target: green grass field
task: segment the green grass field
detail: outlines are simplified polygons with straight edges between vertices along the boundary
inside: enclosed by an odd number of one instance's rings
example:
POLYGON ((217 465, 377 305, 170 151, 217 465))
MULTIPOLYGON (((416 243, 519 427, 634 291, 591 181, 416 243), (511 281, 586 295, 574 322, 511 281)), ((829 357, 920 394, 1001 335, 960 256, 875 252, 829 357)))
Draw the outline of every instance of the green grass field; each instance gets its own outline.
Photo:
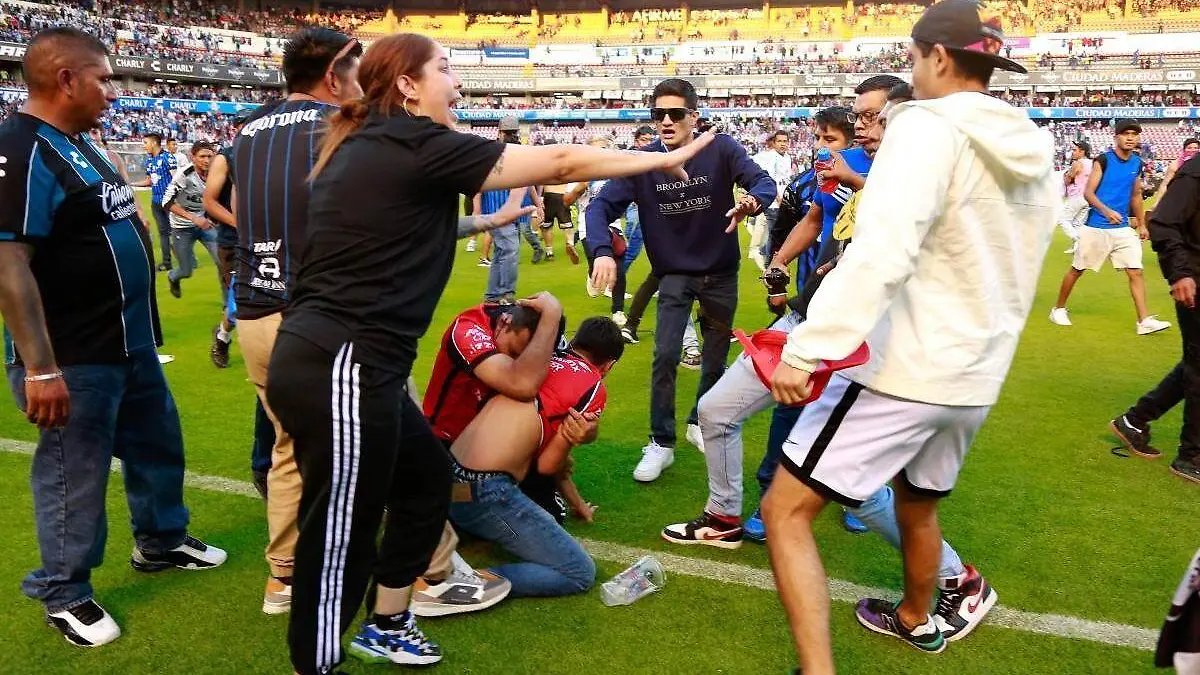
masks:
MULTIPOLYGON (((1106 424, 1160 378, 1180 356, 1178 331, 1138 338, 1124 276, 1109 270, 1082 279, 1071 304, 1074 328, 1059 328, 1045 319, 1068 259, 1058 239, 1051 248, 1036 305, 1001 400, 975 445, 956 491, 941 509, 945 536, 994 583, 1004 607, 1157 629, 1182 571, 1200 539, 1197 487, 1169 474, 1166 463, 1114 457, 1106 424)), ((131 542, 119 479, 110 492, 108 561, 94 576, 99 599, 123 625, 123 639, 96 651, 73 648, 41 623, 41 608, 19 594, 19 581, 38 561, 28 483, 28 456, 0 452, 0 534, 8 546, 0 562, 0 613, 7 617, 0 673, 286 673, 285 619, 260 614, 266 525, 262 503, 244 496, 189 490, 194 533, 230 551, 230 561, 218 571, 141 576, 126 564, 131 542)), ((740 674, 783 673, 795 663, 786 622, 773 592, 674 574, 663 591, 628 608, 604 608, 597 593, 563 599, 510 601, 479 615, 422 621, 448 655, 437 670, 450 673, 573 673, 740 674)), ((572 524, 573 533, 590 539, 767 569, 766 549, 749 543, 737 551, 670 547, 658 537, 661 526, 696 516, 705 501, 704 457, 682 444, 673 467, 655 484, 637 485, 630 476, 647 432, 651 340, 631 348, 609 379, 609 403, 598 443, 577 452, 577 481, 585 497, 601 506, 594 525, 572 524)), ((254 396, 235 345, 232 367, 217 371, 208 360, 208 344, 220 310, 214 266, 205 259, 179 301, 169 296, 160 274, 160 302, 167 347, 178 359, 166 367, 181 412, 191 472, 247 480, 254 396)), ((925 656, 859 628, 847 603, 833 605, 834 642, 841 673, 1152 673, 1150 652, 987 625, 940 656, 925 656)), ((867 586, 900 588, 901 561, 879 538, 844 533, 832 508, 817 526, 829 576, 867 586)), ((570 322, 607 311, 607 299, 589 299, 583 292, 584 269, 563 260, 520 268, 520 293, 548 289, 563 300, 570 322)), ((451 316, 480 299, 488 270, 475 267, 475 255, 461 254, 421 353, 415 377, 424 386, 438 338, 451 316)), ((749 264, 743 270, 738 326, 753 329, 766 323, 761 289, 749 264)), ((766 415, 746 425, 748 510, 756 498, 752 472, 766 439, 766 415)), ((1147 248, 1147 276, 1151 309, 1171 320, 1171 302, 1147 248)), ((34 440, 34 431, 10 405, 0 406, 0 438, 34 440)), ((1171 452, 1180 427, 1178 410, 1154 427, 1159 447, 1171 452)), ((697 374, 682 370, 678 411, 681 423, 694 397, 697 374)), ((486 545, 471 543, 463 550, 468 559, 480 565, 499 555, 486 545)), ((385 672, 384 667, 349 663, 350 673, 385 672)), ((634 284, 648 271, 643 259, 630 274, 634 284)), ((604 578, 620 570, 620 563, 601 562, 604 578)), ((642 333, 653 330, 652 310, 642 333)))

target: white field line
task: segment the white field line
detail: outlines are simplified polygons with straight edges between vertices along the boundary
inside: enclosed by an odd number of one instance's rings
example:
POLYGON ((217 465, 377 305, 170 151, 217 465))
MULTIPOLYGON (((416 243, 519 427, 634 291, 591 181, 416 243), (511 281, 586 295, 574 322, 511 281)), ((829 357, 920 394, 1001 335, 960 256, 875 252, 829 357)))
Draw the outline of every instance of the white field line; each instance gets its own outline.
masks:
MULTIPOLYGON (((1033 633, 1151 651, 1155 648, 1158 634, 1156 630, 1121 624, 1093 621, 1069 616, 1028 612, 996 605, 985 620, 989 624, 1033 633)), ((595 558, 619 564, 629 564, 644 555, 653 555, 672 573, 771 591, 776 589, 771 571, 754 567, 690 557, 665 552, 634 548, 596 540, 579 539, 585 547, 595 558)), ((251 482, 186 472, 185 485, 196 489, 253 498, 259 497, 251 482)), ((834 601, 852 603, 863 597, 899 598, 899 593, 893 590, 867 587, 836 579, 829 579, 830 596, 834 601)), ((35 444, 0 438, 0 451, 28 455, 32 454, 35 444)), ((114 462, 113 471, 120 472, 119 463, 114 462)))

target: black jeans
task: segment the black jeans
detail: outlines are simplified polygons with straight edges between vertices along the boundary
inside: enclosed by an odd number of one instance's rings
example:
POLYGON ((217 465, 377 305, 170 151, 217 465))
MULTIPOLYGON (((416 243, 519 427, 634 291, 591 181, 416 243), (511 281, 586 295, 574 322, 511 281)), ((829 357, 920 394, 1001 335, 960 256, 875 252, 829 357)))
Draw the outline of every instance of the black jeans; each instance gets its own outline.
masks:
POLYGON ((427 569, 448 517, 451 481, 449 457, 406 390, 405 376, 354 362, 353 343, 346 343, 336 356, 295 335, 280 332, 272 355, 267 392, 268 404, 294 440, 295 456, 303 481, 288 638, 292 664, 301 675, 330 672, 342 659, 341 637, 355 617, 371 578, 390 589, 409 586, 427 569), (386 506, 389 515, 377 550, 376 542, 386 506))
POLYGON ((660 278, 651 273, 646 278, 635 293, 630 305, 630 310, 628 314, 627 324, 632 330, 636 331, 654 294, 659 288, 660 278))
POLYGON ((161 204, 156 201, 152 200, 151 209, 160 240, 162 262, 167 266, 172 266, 172 248, 171 229, 168 212, 161 204))
POLYGON ((1183 399, 1184 403, 1183 420, 1178 455, 1180 460, 1200 465, 1200 308, 1190 309, 1176 303, 1177 317, 1183 344, 1183 399))
MULTIPOLYGON (((684 331, 691 318, 693 301, 699 301, 701 317, 700 323, 703 339, 701 358, 701 375, 696 397, 696 401, 718 381, 724 371, 730 346, 731 327, 738 299, 737 273, 698 276, 669 274, 661 277, 657 307, 657 322, 651 384, 650 439, 665 447, 674 447, 676 439, 676 381, 684 331)), ((694 404, 688 418, 691 424, 697 420, 697 411, 694 404)))
POLYGON ((1182 360, 1166 375, 1156 387, 1148 392, 1139 399, 1136 404, 1127 411, 1126 416, 1130 423, 1138 429, 1157 420, 1165 414, 1172 408, 1182 402, 1185 396, 1184 375, 1185 367, 1182 360))

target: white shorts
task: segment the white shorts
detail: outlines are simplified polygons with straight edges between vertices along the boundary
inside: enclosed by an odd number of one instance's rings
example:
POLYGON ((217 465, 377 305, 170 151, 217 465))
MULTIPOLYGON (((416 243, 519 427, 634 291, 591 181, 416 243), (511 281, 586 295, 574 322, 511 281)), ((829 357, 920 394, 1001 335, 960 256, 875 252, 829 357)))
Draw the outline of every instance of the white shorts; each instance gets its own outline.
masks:
POLYGON ((1106 260, 1110 260, 1114 269, 1142 269, 1143 245, 1136 231, 1128 227, 1105 229, 1084 226, 1080 231, 1078 246, 1073 258, 1072 267, 1077 270, 1086 270, 1099 271, 1106 260))
POLYGON ((1082 196, 1067 197, 1062 204, 1059 223, 1064 232, 1073 239, 1078 237, 1079 230, 1085 226, 1086 220, 1090 212, 1090 206, 1082 196))
POLYGON ((795 477, 826 498, 850 507, 857 507, 892 479, 902 481, 914 493, 934 497, 947 496, 953 488, 969 447, 990 411, 990 406, 958 407, 917 402, 884 395, 835 374, 819 399, 805 407, 783 447, 782 463, 795 477))

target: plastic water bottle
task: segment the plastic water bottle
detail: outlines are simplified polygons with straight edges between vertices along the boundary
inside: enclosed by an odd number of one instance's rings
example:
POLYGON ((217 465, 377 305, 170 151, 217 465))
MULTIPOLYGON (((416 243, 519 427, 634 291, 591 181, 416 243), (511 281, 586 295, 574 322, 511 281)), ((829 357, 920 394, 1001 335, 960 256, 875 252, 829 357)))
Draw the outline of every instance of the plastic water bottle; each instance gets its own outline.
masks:
MULTIPOLYGON (((817 153, 814 168, 816 172, 825 171, 832 169, 834 162, 832 152, 827 148, 820 148, 817 153)), ((827 179, 820 184, 819 189, 822 193, 830 194, 834 193, 839 187, 839 181, 835 179, 827 179)))
POLYGON ((665 585, 666 578, 665 571, 661 564, 652 556, 644 556, 628 568, 601 585, 601 596, 603 603, 607 606, 630 605, 642 597, 659 590, 665 585))

